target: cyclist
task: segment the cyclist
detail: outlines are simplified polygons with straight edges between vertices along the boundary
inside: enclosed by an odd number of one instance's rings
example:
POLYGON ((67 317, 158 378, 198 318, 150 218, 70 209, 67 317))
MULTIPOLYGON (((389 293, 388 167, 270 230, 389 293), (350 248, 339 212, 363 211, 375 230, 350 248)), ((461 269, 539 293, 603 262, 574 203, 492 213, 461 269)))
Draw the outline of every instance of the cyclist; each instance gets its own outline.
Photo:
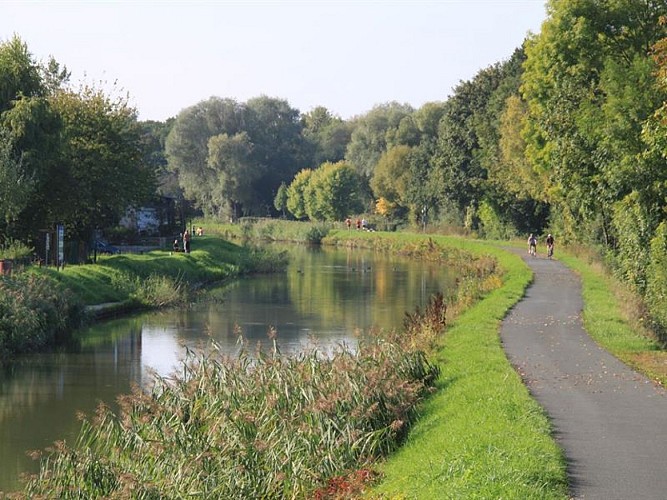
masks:
POLYGON ((548 234, 547 239, 546 237, 547 252, 548 258, 552 258, 554 249, 554 239, 552 235, 553 234, 548 234))
POLYGON ((531 233, 528 239, 528 251, 529 255, 534 256, 536 256, 536 254, 537 238, 531 233))

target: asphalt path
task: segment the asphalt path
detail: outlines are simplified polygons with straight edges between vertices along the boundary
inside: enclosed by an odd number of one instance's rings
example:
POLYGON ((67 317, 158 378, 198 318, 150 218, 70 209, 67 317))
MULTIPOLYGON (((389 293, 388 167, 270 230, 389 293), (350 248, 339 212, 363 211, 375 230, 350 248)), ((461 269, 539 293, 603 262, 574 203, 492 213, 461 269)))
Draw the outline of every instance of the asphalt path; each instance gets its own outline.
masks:
POLYGON ((556 260, 549 260, 541 256, 533 258, 525 256, 526 261, 534 271, 534 283, 528 288, 525 296, 506 317, 501 328, 501 338, 509 360, 520 373, 533 396, 547 412, 552 423, 555 438, 564 451, 567 462, 571 498, 590 500, 614 500, 667 499, 667 391, 631 369, 598 346, 583 329, 581 313, 583 306, 580 281, 577 275, 556 260))

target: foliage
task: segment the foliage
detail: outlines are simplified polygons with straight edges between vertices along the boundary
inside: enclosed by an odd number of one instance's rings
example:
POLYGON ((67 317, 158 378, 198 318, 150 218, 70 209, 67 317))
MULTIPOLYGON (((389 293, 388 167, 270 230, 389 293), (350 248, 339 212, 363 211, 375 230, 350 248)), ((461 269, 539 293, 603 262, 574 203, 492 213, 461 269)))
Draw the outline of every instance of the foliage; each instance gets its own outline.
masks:
MULTIPOLYGON (((45 495, 69 498, 72 491, 84 492, 88 498, 119 498, 123 496, 177 498, 194 494, 205 497, 227 498, 239 496, 257 498, 284 497, 304 497, 327 484, 329 480, 394 449, 403 439, 407 429, 416 417, 416 405, 428 392, 438 373, 421 352, 406 350, 392 341, 372 340, 360 343, 355 352, 342 348, 326 358, 314 350, 293 358, 262 354, 254 359, 244 352, 237 359, 190 355, 184 364, 182 374, 169 379, 159 379, 149 394, 139 389, 120 400, 121 409, 118 418, 106 407, 100 407, 94 422, 86 421, 76 447, 59 446, 42 466, 41 472, 26 486, 25 495, 45 495)), ((406 336, 396 335, 394 341, 406 336)))
POLYGON ((283 182, 278 189, 278 190, 274 199, 274 206, 276 210, 280 211, 283 217, 285 216, 285 212, 287 208, 288 192, 287 185, 283 182))
POLYGON ((18 35, 14 35, 12 39, 0 44, 0 78, 0 114, 13 107, 13 102, 21 97, 42 96, 43 90, 39 67, 28 50, 26 43, 21 40, 18 35))
POLYGON ((650 247, 650 258, 647 273, 647 284, 646 297, 649 311, 652 317, 658 324, 657 330, 663 344, 667 344, 667 222, 663 221, 657 228, 654 236, 651 240, 650 247))
POLYGON ((354 167, 359 174, 367 178, 371 177, 382 154, 392 146, 403 144, 401 136, 398 131, 402 120, 407 117, 414 111, 412 107, 406 104, 400 104, 396 102, 392 102, 382 105, 377 105, 371 111, 355 120, 354 127, 345 156, 345 160, 354 167))
POLYGON ((61 175, 65 179, 52 188, 51 196, 59 201, 55 212, 64 224, 69 234, 76 234, 83 238, 90 236, 95 228, 111 225, 123 214, 128 206, 138 204, 154 192, 154 172, 143 168, 140 144, 140 130, 137 124, 135 110, 129 107, 124 98, 112 99, 95 88, 85 88, 79 93, 60 91, 53 99, 54 107, 63 121, 63 134, 65 139, 60 158, 61 175))
POLYGON ((312 172, 303 191, 305 211, 311 221, 331 221, 342 220, 352 213, 357 213, 362 209, 361 200, 361 181, 357 173, 350 165, 342 161, 336 164, 326 163, 312 172))
POLYGON ((27 205, 29 197, 33 189, 33 180, 23 168, 21 159, 15 157, 13 147, 13 142, 9 133, 7 130, 0 128, 0 221, 8 225, 18 217, 21 212, 27 205))
POLYGON ((26 245, 20 241, 9 238, 4 241, 0 246, 0 260, 5 259, 16 261, 25 261, 30 259, 34 253, 34 249, 26 245))
POLYGON ((290 184, 287 191, 287 208, 294 217, 298 219, 302 219, 306 217, 307 213, 306 210, 305 191, 310 181, 313 171, 312 169, 303 169, 294 178, 290 184))
POLYGON ((0 359, 20 353, 39 351, 53 346, 58 342, 62 342, 72 330, 79 326, 83 316, 83 305, 72 293, 48 277, 21 273, 11 276, 0 276, 0 359))
POLYGON ((207 215, 236 217, 244 215, 264 215, 271 209, 277 190, 281 183, 290 181, 305 161, 302 155, 303 141, 298 113, 286 101, 262 96, 241 104, 232 99, 211 98, 181 111, 177 117, 166 141, 166 152, 170 169, 177 177, 186 197, 195 201, 196 205, 207 215))
POLYGON ((379 160, 372 177, 370 183, 374 195, 376 199, 384 199, 389 206, 393 207, 392 212, 399 207, 406 207, 407 190, 411 180, 409 165, 409 156, 411 152, 411 148, 407 146, 396 146, 384 153, 379 160))
POLYGON ((347 122, 338 117, 332 115, 324 106, 319 106, 302 116, 304 138, 312 149, 309 160, 313 166, 328 162, 336 163, 344 159, 346 148, 350 140, 355 125, 351 122, 347 122))
POLYGON ((243 219, 240 224, 222 224, 206 219, 202 223, 209 233, 219 235, 228 239, 252 240, 281 242, 318 243, 332 230, 332 224, 321 222, 317 223, 272 219, 243 219))

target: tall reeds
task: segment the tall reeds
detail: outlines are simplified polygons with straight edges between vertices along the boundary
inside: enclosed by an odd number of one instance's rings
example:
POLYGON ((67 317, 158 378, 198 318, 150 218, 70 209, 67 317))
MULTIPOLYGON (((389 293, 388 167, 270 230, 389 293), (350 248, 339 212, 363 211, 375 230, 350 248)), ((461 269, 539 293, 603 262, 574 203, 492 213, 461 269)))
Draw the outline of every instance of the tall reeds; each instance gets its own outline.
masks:
MULTIPOLYGON (((403 332, 365 337, 354 350, 341 346, 326 356, 314 349, 294 357, 281 356, 276 350, 251 356, 246 350, 233 359, 211 351, 207 354, 189 352, 180 374, 158 380, 149 393, 138 389, 119 399, 120 409, 117 415, 102 405, 93 420, 84 420, 78 443, 71 447, 60 442, 44 459, 40 472, 28 483, 23 495, 65 498, 326 498, 332 484, 347 484, 333 480, 362 469, 376 458, 397 448, 417 415, 415 406, 426 396, 440 372, 422 351, 418 315, 413 315, 411 327, 403 332)), ((443 300, 435 300, 427 309, 436 320, 429 324, 442 326, 443 300)))

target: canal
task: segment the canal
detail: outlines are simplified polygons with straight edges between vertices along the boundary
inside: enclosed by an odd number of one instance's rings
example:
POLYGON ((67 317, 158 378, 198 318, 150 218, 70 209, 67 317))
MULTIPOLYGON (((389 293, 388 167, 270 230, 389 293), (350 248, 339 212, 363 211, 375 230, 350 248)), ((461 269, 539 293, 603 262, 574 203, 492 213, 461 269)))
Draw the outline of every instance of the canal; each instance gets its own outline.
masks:
POLYGON ((63 352, 31 356, 0 368, 0 493, 20 489, 19 475, 37 471, 37 463, 27 455, 30 450, 43 450, 57 440, 75 441, 80 425, 78 413, 92 414, 101 401, 113 407, 117 395, 129 392, 133 385, 148 387, 156 375, 167 376, 176 371, 187 349, 207 349, 214 340, 224 353, 235 354, 239 349, 239 331, 252 351, 259 345, 269 348, 268 330, 275 327, 281 352, 291 354, 315 345, 325 351, 340 343, 354 347, 359 334, 369 329, 401 327, 406 312, 425 305, 433 294, 445 291, 453 285, 454 276, 442 264, 416 261, 366 250, 321 248, 294 246, 290 248, 290 264, 285 274, 249 277, 209 291, 204 299, 186 308, 147 313, 97 324, 80 332, 71 348, 63 352))

